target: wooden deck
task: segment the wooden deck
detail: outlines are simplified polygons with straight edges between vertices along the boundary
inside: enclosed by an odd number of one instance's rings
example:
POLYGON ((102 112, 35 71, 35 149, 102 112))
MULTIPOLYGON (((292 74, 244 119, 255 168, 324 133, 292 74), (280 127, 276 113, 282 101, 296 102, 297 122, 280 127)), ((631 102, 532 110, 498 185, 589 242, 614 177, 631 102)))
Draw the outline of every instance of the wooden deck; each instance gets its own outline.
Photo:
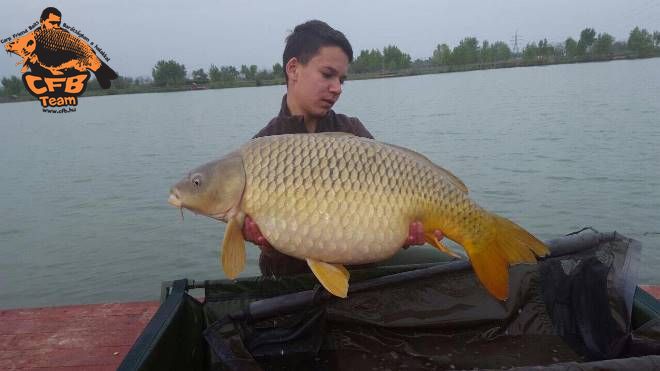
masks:
POLYGON ((640 286, 638 287, 647 292, 654 297, 659 300, 660 300, 660 285, 638 285, 640 286))
POLYGON ((31 369, 46 370, 115 370, 121 362, 143 329, 157 310, 160 302, 136 302, 41 308, 0 310, 0 370, 31 369))
MULTIPOLYGON (((155 313, 159 306, 159 302, 133 302, 131 303, 119 303, 40 308, 0 310, 0 370, 28 369, 72 371, 81 370, 116 370, 139 335, 155 313)), ((639 286, 660 300, 660 285, 639 286)))

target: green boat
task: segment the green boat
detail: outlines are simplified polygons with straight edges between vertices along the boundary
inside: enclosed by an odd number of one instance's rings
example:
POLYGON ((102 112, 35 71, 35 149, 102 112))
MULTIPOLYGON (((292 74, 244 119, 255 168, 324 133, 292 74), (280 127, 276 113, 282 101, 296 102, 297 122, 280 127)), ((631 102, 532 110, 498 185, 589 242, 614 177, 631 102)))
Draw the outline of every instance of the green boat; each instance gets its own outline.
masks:
POLYGON ((193 281, 185 279, 164 283, 161 306, 123 361, 119 370, 326 370, 473 369, 624 370, 660 369, 660 302, 637 286, 637 270, 640 259, 641 243, 615 232, 601 233, 590 228, 547 242, 552 254, 535 265, 519 265, 511 268, 509 300, 501 302, 491 297, 479 283, 467 261, 450 259, 422 248, 411 248, 404 256, 378 265, 352 271, 348 299, 338 299, 326 292, 311 274, 282 277, 257 277, 234 280, 193 281), (204 300, 199 300, 194 293, 199 289, 204 289, 204 300))

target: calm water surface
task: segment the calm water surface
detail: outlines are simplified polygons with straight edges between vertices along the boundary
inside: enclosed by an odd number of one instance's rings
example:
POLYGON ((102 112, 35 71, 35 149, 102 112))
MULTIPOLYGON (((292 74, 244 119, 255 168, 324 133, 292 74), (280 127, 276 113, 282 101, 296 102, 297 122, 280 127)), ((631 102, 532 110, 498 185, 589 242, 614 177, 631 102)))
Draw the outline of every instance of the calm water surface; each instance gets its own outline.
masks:
MULTIPOLYGON (((237 148, 261 128, 278 111, 284 86, 83 98, 76 113, 59 115, 41 113, 37 102, 0 104, 0 308, 64 304, 157 299, 161 281, 183 278, 223 278, 218 262, 218 252, 225 226, 211 219, 186 213, 185 220, 166 201, 170 186, 190 169, 237 148)), ((348 82, 336 111, 359 117, 378 139, 415 149, 461 177, 481 206, 513 219, 544 240, 554 238, 589 225, 601 231, 616 230, 643 243, 641 282, 660 283, 660 134, 660 59, 645 60, 496 70, 365 81, 348 82)), ((258 249, 248 247, 248 266, 243 275, 257 275, 258 249)))

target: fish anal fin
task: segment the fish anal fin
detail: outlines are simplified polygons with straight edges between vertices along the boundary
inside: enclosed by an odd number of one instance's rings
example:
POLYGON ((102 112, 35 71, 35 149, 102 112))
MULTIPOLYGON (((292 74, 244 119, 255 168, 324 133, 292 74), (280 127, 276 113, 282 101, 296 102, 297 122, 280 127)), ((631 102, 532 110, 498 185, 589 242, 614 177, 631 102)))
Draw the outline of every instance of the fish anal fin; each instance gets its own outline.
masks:
POLYGON ((225 274, 228 278, 233 279, 244 269, 246 261, 246 257, 245 242, 241 230, 241 223, 235 216, 228 221, 222 245, 221 263, 225 274))
POLYGON ((464 259, 462 257, 453 251, 448 248, 441 242, 440 242, 433 232, 425 232, 424 235, 425 237, 425 241, 436 248, 442 252, 451 256, 455 258, 462 259, 464 259))
POLYGON ((348 282, 350 274, 342 264, 332 264, 323 262, 309 258, 306 259, 306 260, 310 268, 323 287, 333 295, 343 298, 347 298, 348 286, 348 282))

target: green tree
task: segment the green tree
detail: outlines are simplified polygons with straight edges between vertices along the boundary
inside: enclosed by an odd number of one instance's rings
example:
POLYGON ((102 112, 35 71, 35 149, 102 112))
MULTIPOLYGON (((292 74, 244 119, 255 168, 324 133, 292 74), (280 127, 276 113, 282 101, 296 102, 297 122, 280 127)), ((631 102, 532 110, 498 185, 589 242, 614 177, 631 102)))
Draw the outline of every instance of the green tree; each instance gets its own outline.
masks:
POLYGON ((640 57, 648 57, 653 55, 653 45, 654 43, 653 36, 645 29, 640 30, 639 27, 635 27, 631 32, 628 41, 628 49, 640 57))
POLYGON ((216 66, 213 64, 212 64, 209 69, 209 74, 208 72, 209 77, 212 82, 217 82, 221 80, 220 69, 216 66))
POLYGON ((512 52, 510 48, 506 43, 501 41, 497 41, 490 46, 493 51, 493 55, 494 61, 505 61, 510 59, 512 55, 512 52))
POLYGON ((393 71, 405 68, 409 68, 411 64, 411 58, 409 54, 404 53, 397 47, 393 45, 389 45, 383 49, 383 61, 385 69, 393 71))
POLYGON ((377 49, 370 50, 362 50, 359 55, 354 61, 351 66, 351 71, 355 73, 375 72, 383 69, 384 63, 383 54, 377 49))
POLYGON ((654 31, 653 36, 654 44, 656 48, 660 48, 660 31, 654 31))
POLYGON ((494 61, 494 57, 493 52, 488 41, 484 40, 480 49, 479 60, 481 62, 489 63, 494 61))
POLYGON ((570 37, 566 39, 565 44, 565 51, 566 57, 571 58, 571 59, 576 57, 577 55, 578 57, 578 49, 577 42, 572 38, 570 37))
POLYGON ((248 77, 250 73, 249 67, 246 65, 241 65, 240 72, 244 79, 248 79, 248 77))
POLYGON ((628 52, 629 52, 628 47, 626 41, 615 41, 613 44, 612 48, 612 52, 615 54, 624 54, 628 52))
POLYGON ((3 77, 1 81, 3 88, 3 95, 6 96, 20 95, 24 95, 25 90, 23 84, 21 80, 15 76, 8 77, 10 78, 3 77))
POLYGON ((260 70, 255 73, 255 81, 257 86, 261 86, 263 83, 263 81, 273 80, 274 78, 274 74, 272 71, 264 70, 260 70))
POLYGON ((255 80, 255 79, 257 72, 257 67, 256 65, 252 65, 248 67, 247 65, 242 65, 241 68, 240 72, 244 77, 247 80, 255 80))
POLYGON ((221 66, 219 69, 216 65, 212 65, 209 70, 210 80, 214 82, 229 82, 237 80, 239 76, 239 71, 233 66, 221 66))
POLYGON ((596 34, 595 30, 592 28, 586 28, 581 31, 580 38, 577 44, 577 54, 580 56, 584 56, 589 53, 589 49, 593 44, 595 42, 596 34))
POLYGON ((284 73, 282 65, 279 63, 275 63, 272 68, 274 77, 283 77, 284 75, 284 73))
POLYGON ((600 57, 609 57, 611 54, 614 41, 614 38, 610 35, 606 33, 602 33, 598 35, 598 36, 594 44, 593 51, 593 55, 600 57))
POLYGON ((173 60, 165 61, 160 59, 152 70, 152 76, 154 80, 154 84, 160 86, 168 86, 181 85, 185 83, 186 71, 185 66, 173 60))
POLYGON ((239 75, 240 75, 238 70, 233 66, 223 66, 220 68, 220 72, 221 80, 226 81, 234 81, 238 79, 239 75))
POLYGON ((433 52, 431 59, 431 63, 436 66, 443 65, 449 65, 451 56, 451 51, 448 45, 443 43, 444 44, 438 44, 436 48, 433 52))
POLYGON ((554 56, 555 52, 554 47, 549 44, 547 39, 544 39, 539 41, 538 46, 538 58, 539 56, 542 62, 547 62, 554 56))
POLYGON ((467 37, 460 41, 459 45, 454 48, 452 52, 452 64, 460 65, 477 63, 478 59, 479 51, 479 47, 478 40, 473 37, 467 37))
POLYGON ((522 53, 523 57, 523 60, 528 63, 533 63, 538 62, 539 58, 539 49, 536 43, 534 42, 527 44, 524 48, 522 53))
POLYGON ((126 89, 135 84, 135 80, 131 77, 119 76, 118 78, 112 81, 112 83, 111 88, 116 89, 126 89))
POLYGON ((209 79, 207 74, 202 67, 201 69, 195 70, 192 73, 192 78, 194 83, 199 84, 203 84, 208 83, 209 79))

